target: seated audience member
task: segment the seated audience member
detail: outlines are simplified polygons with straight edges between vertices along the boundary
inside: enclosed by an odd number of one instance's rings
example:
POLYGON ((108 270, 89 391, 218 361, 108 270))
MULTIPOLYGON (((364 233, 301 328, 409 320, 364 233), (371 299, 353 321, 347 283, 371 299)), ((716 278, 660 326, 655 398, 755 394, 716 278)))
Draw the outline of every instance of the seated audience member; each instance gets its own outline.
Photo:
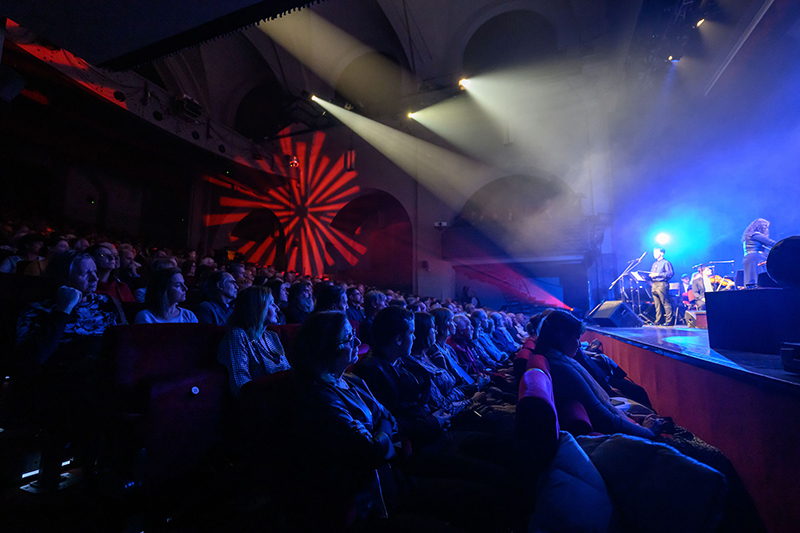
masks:
POLYGON ((242 385, 258 377, 289 369, 289 365, 277 333, 268 330, 267 326, 274 323, 277 307, 269 290, 262 286, 251 286, 240 291, 236 299, 233 311, 228 321, 229 329, 218 349, 218 361, 227 368, 232 394, 237 398, 242 385))
POLYGON ((364 309, 365 317, 361 322, 358 333, 359 338, 361 342, 368 345, 372 345, 372 323, 376 315, 379 311, 387 306, 387 300, 386 295, 379 291, 375 290, 367 293, 364 298, 364 309))
POLYGON ((470 316, 474 330, 474 340, 476 352, 481 359, 491 368, 500 368, 508 358, 508 354, 504 353, 496 346, 491 337, 491 331, 493 324, 489 319, 487 313, 481 309, 475 309, 470 316), (486 358, 481 357, 481 351, 485 354, 486 358))
POLYGON ((132 245, 124 243, 119 246, 120 266, 117 270, 118 279, 127 285, 133 291, 138 288, 140 276, 136 269, 142 267, 135 260, 136 253, 132 245))
POLYGON ((223 271, 215 271, 209 276, 204 285, 203 291, 207 299, 198 305, 195 310, 196 315, 199 323, 222 326, 226 324, 228 319, 232 312, 232 303, 237 296, 238 286, 231 274, 223 271))
POLYGON ((502 314, 498 312, 494 312, 489 315, 489 319, 493 322, 494 326, 491 337, 495 344, 502 351, 509 355, 515 353, 520 347, 514 340, 512 336, 507 329, 506 324, 507 318, 502 314))
POLYGON ((116 299, 121 302, 135 302, 135 299, 129 287, 115 277, 114 272, 116 265, 114 254, 114 250, 108 245, 104 243, 91 246, 85 251, 93 256, 97 267, 98 283, 97 294, 104 294, 116 299))
POLYGON ((430 383, 431 394, 429 403, 432 409, 442 409, 452 411, 457 407, 453 403, 464 401, 466 397, 462 390, 457 387, 457 378, 434 363, 428 356, 428 352, 434 348, 436 341, 436 330, 433 317, 427 313, 414 313, 414 320, 415 325, 414 334, 414 339, 410 354, 402 357, 406 367, 420 381, 430 383))
POLYGON ((89 241, 85 238, 76 238, 71 244, 71 248, 76 251, 81 252, 85 251, 90 245, 89 241))
POLYGON ((297 377, 301 405, 298 409, 302 470, 311 472, 299 481, 297 489, 308 502, 309 494, 319 505, 314 512, 316 519, 326 521, 324 528, 336 528, 336 516, 350 509, 352 521, 360 524, 387 515, 384 494, 395 492, 384 485, 392 480, 375 471, 395 455, 395 443, 399 442, 397 423, 392 415, 372 394, 364 381, 344 371, 357 361, 359 341, 344 313, 335 311, 313 313, 302 325, 290 356, 292 367, 297 377))
POLYGON ((306 280, 300 280, 291 285, 288 291, 288 302, 285 315, 287 324, 299 324, 305 321, 306 317, 314 310, 314 303, 311 282, 306 280))
POLYGON ((347 308, 347 299, 345 291, 340 285, 324 285, 319 289, 317 296, 316 304, 314 312, 329 311, 339 311, 346 312, 347 308))
POLYGON ((145 299, 145 309, 136 314, 135 323, 139 324, 152 323, 198 323, 197 318, 193 312, 183 308, 178 307, 178 303, 185 302, 187 290, 181 271, 176 268, 155 272, 148 283, 145 299))
MULTIPOLYGON (((60 285, 54 300, 33 304, 19 316, 17 328, 17 345, 15 361, 16 391, 21 394, 20 402, 48 430, 41 438, 48 447, 62 448, 69 441, 76 443, 71 453, 78 454, 84 439, 95 427, 102 412, 103 386, 99 361, 102 336, 107 327, 126 323, 124 315, 112 298, 95 293, 98 278, 94 261, 89 254, 67 251, 53 258, 48 265, 47 275, 60 285)), ((55 462, 41 465, 40 484, 57 486, 62 458, 56 454, 51 458, 55 462)))
POLYGON ((288 301, 288 290, 290 285, 278 277, 272 277, 266 283, 266 285, 270 290, 276 305, 278 309, 276 317, 276 324, 281 325, 286 324, 285 311, 288 301))
POLYGON ((474 329, 472 323, 468 317, 464 315, 456 315, 454 318, 455 332, 451 335, 447 341, 448 345, 453 348, 460 364, 467 369, 468 373, 473 377, 481 375, 487 368, 483 361, 480 360, 473 350, 473 345, 472 341, 474 334, 474 329))
POLYGON ((406 367, 402 357, 410 355, 414 339, 414 315, 406 309, 394 305, 378 311, 373 323, 373 344, 369 354, 355 365, 353 372, 366 381, 370 388, 379 400, 397 419, 402 435, 409 439, 412 443, 425 444, 440 438, 444 427, 449 420, 449 416, 440 411, 431 412, 426 406, 430 392, 430 385, 419 382, 406 367))
POLYGON ((42 276, 44 275, 48 262, 54 257, 70 249, 66 237, 62 236, 50 236, 45 243, 46 254, 44 258, 30 263, 24 270, 24 275, 42 276))
MULTIPOLYGON (((154 258, 150 264, 149 271, 151 276, 156 272, 163 270, 177 268, 177 263, 175 258, 163 256, 163 257, 154 258)), ((147 286, 143 286, 135 291, 134 295, 137 302, 144 303, 147 289, 147 286)))
POLYGON ((360 324, 364 320, 365 316, 363 307, 364 299, 362 292, 358 287, 351 287, 346 290, 348 304, 347 311, 347 316, 350 321, 360 324))
POLYGON ((226 269, 233 277, 240 289, 248 286, 252 284, 252 280, 248 279, 246 268, 244 264, 240 262, 235 262, 228 265, 226 269))
POLYGON ((428 353, 430 360, 439 367, 447 371, 456 378, 458 386, 462 387, 475 385, 475 381, 468 373, 466 367, 461 364, 455 351, 447 342, 448 338, 456 333, 456 329, 453 312, 446 308, 438 308, 431 311, 434 321, 436 333, 435 343, 430 349, 428 353))
POLYGON ((5 258, 0 264, 0 273, 17 273, 17 266, 20 261, 27 262, 38 261, 43 259, 39 253, 44 244, 45 239, 42 235, 35 233, 28 233, 19 238, 17 242, 17 254, 5 258))
POLYGON ((612 405, 608 395, 592 376, 574 358, 580 344, 580 338, 585 330, 585 324, 564 310, 554 310, 542 319, 539 329, 535 352, 544 355, 549 362, 554 394, 557 405, 574 399, 582 404, 588 415, 595 431, 603 433, 623 433, 650 439, 654 439, 654 432, 635 423, 612 405))

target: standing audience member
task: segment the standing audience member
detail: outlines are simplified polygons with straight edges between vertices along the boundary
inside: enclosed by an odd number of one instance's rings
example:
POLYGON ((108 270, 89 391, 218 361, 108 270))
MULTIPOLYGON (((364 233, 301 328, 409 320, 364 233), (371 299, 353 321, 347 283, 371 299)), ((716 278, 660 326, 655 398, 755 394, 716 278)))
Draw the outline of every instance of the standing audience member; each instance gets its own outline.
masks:
POLYGON ((376 290, 367 293, 364 298, 365 318, 361 322, 358 333, 359 338, 361 342, 368 345, 372 345, 373 340, 372 335, 372 325, 374 318, 379 311, 387 306, 387 299, 386 295, 376 290))
POLYGON ((148 283, 145 299, 145 309, 136 314, 135 323, 139 324, 152 323, 198 323, 197 318, 194 313, 186 309, 178 307, 179 303, 185 302, 187 290, 182 273, 178 267, 155 272, 148 283))
POLYGON ((124 283, 115 278, 114 272, 116 265, 114 251, 108 244, 104 243, 89 247, 86 252, 92 255, 97 266, 97 273, 99 278, 97 292, 100 294, 104 294, 116 299, 121 302, 135 302, 135 299, 129 287, 124 283))
POLYGON ((229 329, 218 349, 218 361, 227 368, 231 391, 234 396, 238 398, 241 387, 246 383, 258 377, 289 369, 289 365, 277 334, 267 329, 268 325, 274 323, 277 309, 270 291, 264 286, 251 286, 239 292, 235 302, 234 309, 228 321, 229 329))
POLYGON ((199 323, 221 326, 225 325, 232 312, 232 303, 237 296, 238 286, 232 275, 229 273, 221 271, 214 271, 208 278, 204 285, 203 290, 207 300, 201 303, 196 307, 195 312, 199 323))

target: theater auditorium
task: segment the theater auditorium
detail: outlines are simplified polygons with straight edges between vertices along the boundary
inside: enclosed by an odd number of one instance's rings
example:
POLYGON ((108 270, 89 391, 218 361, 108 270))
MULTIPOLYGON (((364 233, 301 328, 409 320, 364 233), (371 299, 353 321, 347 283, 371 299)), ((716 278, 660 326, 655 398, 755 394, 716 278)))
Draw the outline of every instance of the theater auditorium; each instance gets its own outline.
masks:
POLYGON ((795 532, 800 522, 800 122, 800 3, 789 0, 268 0, 95 2, 84 0, 0 0, 0 530, 12 532, 549 532, 795 532))

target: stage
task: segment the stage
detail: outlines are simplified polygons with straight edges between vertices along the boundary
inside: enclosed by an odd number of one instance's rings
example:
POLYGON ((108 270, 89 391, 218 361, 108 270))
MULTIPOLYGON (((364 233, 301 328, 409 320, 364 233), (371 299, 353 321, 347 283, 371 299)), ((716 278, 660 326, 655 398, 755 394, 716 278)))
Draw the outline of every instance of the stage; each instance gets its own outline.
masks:
POLYGON ((645 326, 637 328, 611 328, 589 327, 582 340, 601 340, 605 354, 614 359, 631 378, 646 389, 657 413, 674 418, 675 422, 722 451, 732 462, 754 500, 769 531, 780 532, 795 531, 800 519, 800 508, 796 504, 800 499, 800 427, 800 376, 783 371, 780 356, 711 349, 707 330, 684 327, 659 327, 645 326))
POLYGON ((784 370, 779 355, 770 355, 724 350, 716 350, 709 347, 708 330, 681 326, 671 327, 605 328, 589 326, 588 329, 631 345, 640 347, 679 361, 738 379, 749 381, 757 386, 766 387, 776 387, 785 390, 787 394, 800 395, 800 375, 789 373, 784 370))

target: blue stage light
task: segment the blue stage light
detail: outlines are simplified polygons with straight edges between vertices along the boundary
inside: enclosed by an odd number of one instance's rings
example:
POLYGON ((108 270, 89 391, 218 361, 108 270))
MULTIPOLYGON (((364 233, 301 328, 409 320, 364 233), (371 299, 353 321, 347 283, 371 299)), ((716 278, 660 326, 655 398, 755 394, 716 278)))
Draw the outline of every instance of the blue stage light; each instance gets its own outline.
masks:
POLYGON ((657 243, 658 244, 662 246, 666 245, 667 244, 671 241, 671 237, 667 234, 662 232, 657 235, 655 239, 657 243))

